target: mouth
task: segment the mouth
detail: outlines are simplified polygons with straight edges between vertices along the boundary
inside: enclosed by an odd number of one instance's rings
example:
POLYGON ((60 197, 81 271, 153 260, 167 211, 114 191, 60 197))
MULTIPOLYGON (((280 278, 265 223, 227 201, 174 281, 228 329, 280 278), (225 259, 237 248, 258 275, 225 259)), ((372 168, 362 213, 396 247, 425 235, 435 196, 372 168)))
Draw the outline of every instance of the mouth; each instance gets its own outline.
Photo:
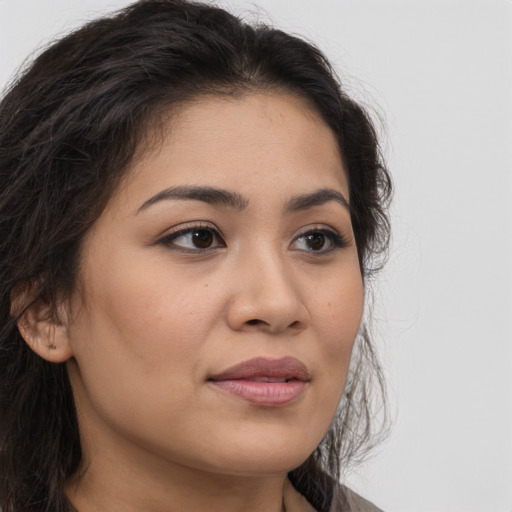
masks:
POLYGON ((275 407, 284 406, 296 401, 304 392, 310 379, 310 371, 303 363, 291 356, 278 359, 255 358, 238 364, 210 378, 209 382, 212 386, 221 391, 243 400, 251 404, 266 407, 275 407))

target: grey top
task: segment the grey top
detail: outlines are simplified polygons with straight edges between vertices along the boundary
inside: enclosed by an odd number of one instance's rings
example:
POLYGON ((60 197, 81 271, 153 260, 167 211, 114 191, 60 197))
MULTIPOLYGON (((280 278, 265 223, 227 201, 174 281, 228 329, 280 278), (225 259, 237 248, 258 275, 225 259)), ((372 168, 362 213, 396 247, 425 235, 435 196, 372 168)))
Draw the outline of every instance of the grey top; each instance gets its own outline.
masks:
MULTIPOLYGON (((363 498, 349 489, 345 488, 345 490, 349 504, 349 511, 352 512, 384 512, 372 503, 363 498)), ((330 512, 339 512, 334 510, 333 510, 330 512)))
POLYGON ((309 512, 383 512, 382 510, 350 489, 332 480, 328 477, 327 481, 331 483, 331 491, 327 490, 327 495, 319 489, 311 494, 303 493, 299 489, 295 489, 302 497, 307 504, 304 508, 298 507, 298 510, 306 510, 309 512), (337 499, 332 499, 335 494, 337 499))

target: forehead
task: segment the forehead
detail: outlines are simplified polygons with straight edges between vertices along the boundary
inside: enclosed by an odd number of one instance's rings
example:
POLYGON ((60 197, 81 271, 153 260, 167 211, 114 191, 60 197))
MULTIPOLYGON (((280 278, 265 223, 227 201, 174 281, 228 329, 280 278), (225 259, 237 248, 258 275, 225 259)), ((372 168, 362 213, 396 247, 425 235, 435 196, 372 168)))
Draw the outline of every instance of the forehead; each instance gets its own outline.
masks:
POLYGON ((348 183, 336 136, 319 115, 304 99, 296 95, 285 93, 247 93, 232 97, 204 96, 189 102, 171 113, 154 131, 153 143, 134 162, 125 183, 135 185, 138 190, 146 194, 157 193, 159 188, 176 184, 205 184, 213 186, 235 188, 243 193, 254 194, 264 184, 298 193, 304 193, 313 188, 326 187, 336 188, 348 194, 348 183))

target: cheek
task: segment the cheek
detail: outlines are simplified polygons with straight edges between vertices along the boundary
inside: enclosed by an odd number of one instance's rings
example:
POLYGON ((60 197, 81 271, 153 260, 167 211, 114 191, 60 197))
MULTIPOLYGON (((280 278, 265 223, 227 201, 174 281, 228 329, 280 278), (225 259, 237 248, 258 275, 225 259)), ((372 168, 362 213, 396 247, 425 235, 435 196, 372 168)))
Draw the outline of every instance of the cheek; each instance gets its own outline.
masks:
POLYGON ((361 323, 364 305, 364 289, 359 272, 354 272, 339 281, 332 280, 318 295, 319 298, 315 307, 316 320, 315 324, 318 331, 318 339, 322 347, 323 369, 326 384, 330 381, 331 385, 326 392, 327 396, 334 397, 335 402, 341 398, 347 375, 353 346, 361 323), (338 383, 338 386, 332 386, 332 383, 338 383))
POLYGON ((81 307, 71 335, 78 372, 74 379, 79 406, 90 417, 96 417, 122 431, 128 424, 142 438, 150 427, 144 418, 162 418, 162 425, 177 424, 176 417, 184 417, 204 372, 203 366, 212 324, 219 315, 215 308, 218 303, 202 284, 185 286, 184 277, 163 272, 162 268, 147 266, 143 272, 132 272, 121 263, 115 267, 87 273, 83 295, 88 299, 81 307))
POLYGON ((133 272, 133 262, 129 262, 91 274, 85 294, 87 298, 86 308, 90 330, 95 330, 97 337, 102 339, 102 343, 108 345, 115 344, 120 352, 129 352, 136 358, 157 364, 162 362, 165 355, 173 356, 171 361, 177 361, 180 357, 196 352, 214 320, 219 314, 214 305, 218 303, 209 288, 205 287, 202 282, 194 282, 179 272, 170 272, 170 268, 160 268, 162 265, 146 265, 143 271, 133 272), (101 280, 93 277, 101 275, 101 280))
POLYGON ((355 280, 350 283, 345 283, 343 289, 333 294, 334 298, 326 303, 324 321, 329 334, 330 348, 334 353, 343 352, 348 348, 350 351, 358 331, 362 316, 364 304, 364 291, 361 281, 355 280))
POLYGON ((329 279, 324 281, 323 286, 315 290, 315 314, 318 318, 317 324, 323 329, 332 349, 336 353, 342 345, 351 344, 354 340, 360 325, 364 306, 364 289, 361 276, 357 266, 349 271, 344 271, 338 276, 334 275, 329 279))

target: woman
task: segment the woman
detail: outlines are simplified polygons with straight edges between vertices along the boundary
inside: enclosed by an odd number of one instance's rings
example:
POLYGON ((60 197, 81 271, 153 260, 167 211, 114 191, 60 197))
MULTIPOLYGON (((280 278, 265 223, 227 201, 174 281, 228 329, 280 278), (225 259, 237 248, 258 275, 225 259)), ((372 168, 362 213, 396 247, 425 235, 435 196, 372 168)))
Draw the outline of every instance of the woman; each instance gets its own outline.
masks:
POLYGON ((336 482, 347 463, 361 457, 375 439, 370 404, 371 380, 383 384, 363 320, 364 288, 387 244, 388 225, 385 211, 391 188, 372 125, 364 111, 342 92, 326 59, 310 44, 267 26, 250 27, 221 9, 182 0, 141 0, 111 17, 95 21, 50 46, 9 90, 0 105, 1 235, 1 407, 0 504, 3 512, 124 510, 128 511, 211 510, 233 511, 378 510, 336 482))

